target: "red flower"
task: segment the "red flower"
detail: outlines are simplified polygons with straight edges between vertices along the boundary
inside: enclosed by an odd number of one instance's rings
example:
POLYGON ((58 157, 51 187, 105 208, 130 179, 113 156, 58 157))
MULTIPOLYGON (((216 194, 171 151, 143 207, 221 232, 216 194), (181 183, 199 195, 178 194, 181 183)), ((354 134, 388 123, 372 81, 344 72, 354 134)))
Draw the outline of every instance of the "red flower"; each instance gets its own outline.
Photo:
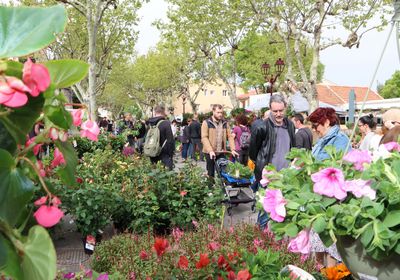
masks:
POLYGON ((217 278, 217 280, 224 280, 224 278, 219 275, 217 278))
POLYGON ((149 254, 146 254, 148 253, 144 250, 142 250, 139 255, 140 257, 140 259, 144 260, 148 260, 149 258, 149 254))
POLYGON ((200 269, 207 266, 210 262, 210 261, 207 254, 200 254, 200 258, 198 262, 196 264, 196 268, 199 269, 200 269))
POLYGON ((234 272, 233 271, 229 271, 227 279, 230 280, 236 280, 236 276, 234 272))
POLYGON ((53 168, 59 165, 64 164, 66 163, 63 155, 59 150, 57 147, 54 151, 54 158, 51 164, 52 168, 53 168))
POLYGON ((188 263, 189 265, 188 259, 184 256, 180 256, 180 258, 178 262, 178 266, 179 268, 184 270, 188 268, 188 263))
POLYGON ((43 65, 34 63, 29 59, 24 63, 23 72, 23 80, 25 84, 29 87, 31 91, 31 95, 35 97, 39 95, 40 92, 44 92, 50 85, 50 77, 48 69, 43 65))
POLYGON ((165 253, 166 250, 169 246, 168 240, 163 238, 156 238, 153 248, 154 248, 159 258, 161 256, 165 253))
POLYGON ((237 280, 249 280, 251 279, 251 275, 247 269, 246 270, 242 270, 238 272, 237 276, 237 280))
POLYGON ((83 183, 83 179, 78 177, 76 179, 77 184, 78 183, 83 183))

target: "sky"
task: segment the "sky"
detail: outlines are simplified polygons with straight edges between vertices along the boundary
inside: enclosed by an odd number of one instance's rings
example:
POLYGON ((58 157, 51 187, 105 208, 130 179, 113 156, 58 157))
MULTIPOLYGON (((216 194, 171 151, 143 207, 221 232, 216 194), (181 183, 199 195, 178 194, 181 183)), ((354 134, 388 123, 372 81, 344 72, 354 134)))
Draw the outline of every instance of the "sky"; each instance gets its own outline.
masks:
MULTIPOLYGON (((373 77, 378 61, 389 32, 389 25, 383 32, 372 31, 365 34, 362 39, 359 48, 354 47, 350 49, 339 46, 330 47, 322 52, 320 58, 325 67, 324 79, 339 85, 348 86, 369 86, 373 77)), ((143 54, 147 53, 148 49, 155 46, 159 39, 160 34, 158 30, 151 25, 154 20, 161 19, 166 19, 167 5, 163 0, 152 0, 148 3, 143 5, 139 13, 141 20, 138 27, 140 32, 136 48, 139 54, 143 54)), ((392 31, 388 46, 384 54, 381 65, 373 82, 372 87, 375 91, 377 83, 383 84, 388 79, 389 79, 396 70, 400 70, 400 60, 397 51, 395 30, 392 31)))

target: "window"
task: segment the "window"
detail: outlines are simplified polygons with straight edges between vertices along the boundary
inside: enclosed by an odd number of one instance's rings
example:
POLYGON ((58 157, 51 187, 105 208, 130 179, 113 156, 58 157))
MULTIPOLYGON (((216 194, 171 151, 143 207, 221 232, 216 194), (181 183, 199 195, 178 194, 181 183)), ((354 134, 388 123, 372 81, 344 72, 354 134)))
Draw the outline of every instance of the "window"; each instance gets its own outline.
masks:
POLYGON ((210 95, 214 95, 215 90, 214 92, 214 90, 210 90, 210 95))
POLYGON ((207 89, 204 89, 204 96, 207 96, 207 89))
POLYGON ((227 90, 223 90, 222 92, 222 96, 227 96, 227 90))

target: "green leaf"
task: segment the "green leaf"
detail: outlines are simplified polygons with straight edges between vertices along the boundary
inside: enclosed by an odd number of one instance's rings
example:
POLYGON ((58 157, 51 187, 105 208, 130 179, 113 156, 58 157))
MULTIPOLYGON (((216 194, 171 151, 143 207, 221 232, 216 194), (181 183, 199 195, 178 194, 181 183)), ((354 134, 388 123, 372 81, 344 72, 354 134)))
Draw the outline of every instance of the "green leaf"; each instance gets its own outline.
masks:
POLYGON ((61 5, 43 8, 35 7, 10 7, 0 6, 0 58, 17 57, 28 55, 42 49, 51 43, 56 39, 56 34, 64 31, 67 20, 67 16, 65 8, 61 5))
POLYGON ((327 223, 324 217, 319 217, 314 221, 312 226, 314 230, 316 233, 320 233, 326 229, 327 223))
POLYGON ((400 210, 396 210, 388 213, 383 222, 384 225, 388 227, 393 227, 400 224, 400 210))
POLYGON ((11 154, 7 151, 3 149, 0 149, 0 157, 1 159, 0 164, 0 168, 6 168, 10 170, 15 164, 14 160, 11 154))
POLYGON ((50 74, 52 85, 56 88, 66 88, 73 85, 83 79, 87 74, 89 68, 88 64, 80 60, 69 59, 71 60, 59 60, 49 61, 44 63, 48 69, 50 74))
POLYGON ((34 124, 42 111, 42 108, 44 103, 44 99, 42 95, 35 97, 29 96, 28 102, 25 106, 18 108, 14 108, 12 113, 6 116, 0 117, 0 121, 1 121, 8 132, 15 140, 17 144, 25 144, 26 140, 26 136, 32 129, 34 124))
POLYGON ((298 228, 296 224, 291 223, 287 225, 285 231, 286 235, 288 235, 290 237, 296 237, 298 233, 298 228))
POLYGON ((23 279, 22 274, 23 276, 22 271, 20 265, 20 260, 18 255, 13 246, 8 239, 4 238, 4 237, 1 233, 0 235, 0 274, 4 274, 12 279, 23 279))
POLYGON ((288 209, 290 209, 297 210, 300 205, 299 203, 293 201, 289 201, 286 205, 285 207, 288 209))
POLYGON ((47 118, 53 123, 59 127, 66 130, 69 129, 72 123, 72 117, 70 113, 63 107, 57 106, 47 105, 49 106, 45 106, 45 113, 47 118))
POLYGON ((11 135, 5 127, 1 121, 0 122, 0 149, 2 149, 6 150, 12 154, 14 153, 17 147, 15 141, 11 135))
POLYGON ((361 235, 361 242, 365 248, 366 248, 371 241, 374 235, 373 226, 374 225, 370 224, 361 235))
POLYGON ((5 71, 5 75, 17 77, 17 78, 22 79, 23 64, 19 62, 13 61, 9 60, 11 61, 6 61, 7 68, 5 71))
POLYGON ((22 268, 25 275, 29 276, 29 279, 36 279, 51 280, 55 279, 56 273, 56 253, 51 239, 47 231, 43 227, 39 226, 33 226, 29 231, 28 238, 24 246, 24 255, 22 263, 22 268))
POLYGON ((75 170, 78 162, 78 159, 76 155, 73 147, 71 143, 67 142, 56 141, 56 145, 59 149, 62 154, 63 154, 66 164, 65 168, 60 168, 57 172, 65 184, 71 186, 76 184, 75 174, 75 170))
POLYGON ((11 226, 15 226, 16 223, 19 219, 25 205, 32 199, 34 187, 33 183, 24 175, 22 171, 16 168, 2 168, 0 171, 0 217, 7 221, 11 226))

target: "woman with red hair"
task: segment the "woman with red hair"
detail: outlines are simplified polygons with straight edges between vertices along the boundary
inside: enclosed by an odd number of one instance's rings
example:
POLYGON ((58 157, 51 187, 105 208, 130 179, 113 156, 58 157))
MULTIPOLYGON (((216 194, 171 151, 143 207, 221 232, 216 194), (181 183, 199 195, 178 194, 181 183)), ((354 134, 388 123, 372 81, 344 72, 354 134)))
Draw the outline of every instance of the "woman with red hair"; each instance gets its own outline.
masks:
MULTIPOLYGON (((337 151, 344 151, 348 145, 349 139, 344 133, 340 131, 339 120, 334 109, 330 108, 318 108, 307 118, 312 124, 312 129, 314 129, 320 137, 312 150, 312 155, 318 160, 323 160, 329 158, 329 154, 325 151, 325 147, 330 146, 334 146, 337 151)), ((311 236, 312 251, 316 253, 318 261, 324 261, 327 267, 336 266, 336 260, 342 261, 337 251, 335 244, 327 248, 324 246, 317 233, 312 231, 311 236)))
POLYGON ((312 149, 312 153, 315 158, 319 160, 323 160, 329 158, 329 154, 325 151, 325 147, 330 146, 334 146, 337 151, 344 151, 349 143, 349 139, 344 133, 340 131, 339 120, 334 109, 330 108, 317 108, 307 119, 312 123, 312 127, 317 133, 320 138, 312 149))

